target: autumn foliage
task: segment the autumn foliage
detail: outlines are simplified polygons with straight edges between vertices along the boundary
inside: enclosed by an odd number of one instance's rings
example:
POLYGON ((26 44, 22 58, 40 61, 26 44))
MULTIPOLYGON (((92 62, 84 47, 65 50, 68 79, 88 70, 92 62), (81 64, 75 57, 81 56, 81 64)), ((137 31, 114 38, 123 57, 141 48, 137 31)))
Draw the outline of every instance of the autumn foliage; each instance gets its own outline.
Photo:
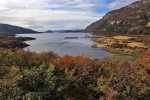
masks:
POLYGON ((17 50, 12 50, 0 50, 0 100, 10 100, 8 99, 17 100, 22 100, 22 99, 26 100, 30 99, 31 100, 87 100, 149 100, 150 98, 150 50, 141 54, 141 57, 135 61, 129 61, 113 59, 109 58, 101 60, 94 60, 87 57, 83 55, 73 57, 68 55, 64 56, 65 57, 60 57, 56 54, 52 52, 36 53, 28 51, 25 51, 21 49, 17 50))

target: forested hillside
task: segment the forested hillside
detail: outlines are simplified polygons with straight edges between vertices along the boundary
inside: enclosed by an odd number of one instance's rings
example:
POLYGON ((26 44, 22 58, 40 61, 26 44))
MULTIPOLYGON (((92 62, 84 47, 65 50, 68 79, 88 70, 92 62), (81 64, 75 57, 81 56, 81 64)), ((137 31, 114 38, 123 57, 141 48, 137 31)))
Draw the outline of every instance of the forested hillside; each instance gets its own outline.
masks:
POLYGON ((103 18, 87 27, 85 30, 87 32, 91 32, 97 34, 103 34, 107 35, 116 34, 139 34, 143 35, 150 34, 150 0, 139 0, 141 1, 137 1, 127 6, 117 10, 112 11, 107 13, 103 18))

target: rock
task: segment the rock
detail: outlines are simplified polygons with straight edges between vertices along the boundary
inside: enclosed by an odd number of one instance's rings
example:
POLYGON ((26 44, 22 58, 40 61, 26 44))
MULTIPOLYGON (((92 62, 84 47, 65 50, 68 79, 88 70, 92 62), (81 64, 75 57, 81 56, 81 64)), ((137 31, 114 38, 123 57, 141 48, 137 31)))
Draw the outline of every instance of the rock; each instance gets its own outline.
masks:
POLYGON ((150 27, 150 22, 145 26, 150 27))

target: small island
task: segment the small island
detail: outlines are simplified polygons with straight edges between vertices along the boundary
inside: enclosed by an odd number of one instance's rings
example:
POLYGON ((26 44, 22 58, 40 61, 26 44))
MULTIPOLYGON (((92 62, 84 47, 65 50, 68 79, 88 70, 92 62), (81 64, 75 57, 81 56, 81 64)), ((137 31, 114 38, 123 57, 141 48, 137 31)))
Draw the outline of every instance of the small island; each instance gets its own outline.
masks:
POLYGON ((66 37, 63 39, 78 39, 78 37, 66 37))

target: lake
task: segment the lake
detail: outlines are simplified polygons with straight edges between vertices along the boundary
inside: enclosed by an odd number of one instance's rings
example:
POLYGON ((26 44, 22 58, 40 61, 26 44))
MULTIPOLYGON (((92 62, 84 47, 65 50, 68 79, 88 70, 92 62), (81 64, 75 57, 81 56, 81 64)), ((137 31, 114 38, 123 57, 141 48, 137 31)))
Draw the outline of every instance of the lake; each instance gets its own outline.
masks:
POLYGON ((61 56, 67 55, 78 56, 76 55, 81 55, 83 54, 92 58, 97 59, 95 58, 101 59, 105 58, 109 56, 109 52, 101 48, 92 48, 91 46, 95 44, 95 42, 90 38, 82 38, 86 36, 86 35, 91 36, 91 34, 89 33, 43 33, 39 34, 16 34, 19 36, 32 37, 36 38, 36 40, 26 41, 26 43, 31 45, 24 49, 26 50, 35 51, 33 52, 38 52, 53 51, 61 56), (63 39, 66 37, 78 37, 78 39, 63 39))

